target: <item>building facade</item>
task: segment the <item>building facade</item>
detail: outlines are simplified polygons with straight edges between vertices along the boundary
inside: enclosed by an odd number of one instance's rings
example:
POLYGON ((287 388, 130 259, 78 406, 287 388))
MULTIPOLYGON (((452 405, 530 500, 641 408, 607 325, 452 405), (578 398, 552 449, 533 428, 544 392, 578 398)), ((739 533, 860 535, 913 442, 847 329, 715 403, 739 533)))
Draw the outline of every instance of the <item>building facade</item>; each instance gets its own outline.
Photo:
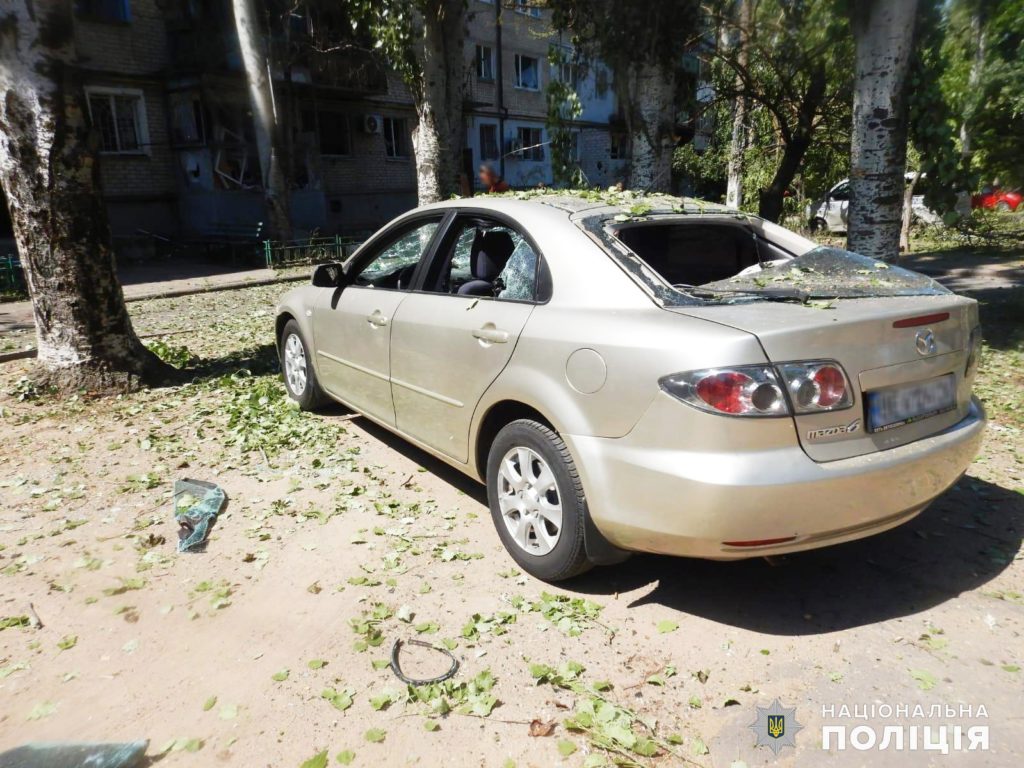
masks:
MULTIPOLYGON (((258 238, 265 209, 249 97, 229 0, 75 0, 76 47, 91 119, 98 135, 103 189, 118 250, 122 254, 148 250, 157 242, 258 238)), ((412 139, 416 118, 410 94, 398 76, 358 45, 334 47, 329 53, 311 43, 322 28, 350 26, 342 19, 313 18, 293 9, 282 29, 272 31, 266 45, 279 53, 272 75, 275 111, 286 127, 291 212, 296 234, 365 233, 417 203, 412 139)), ((477 187, 476 167, 490 163, 516 189, 553 183, 548 116, 548 87, 555 79, 570 83, 580 99, 581 113, 565 125, 572 137, 571 154, 583 185, 607 186, 626 178, 628 146, 608 69, 597 62, 579 63, 565 39, 552 28, 549 11, 526 0, 468 0, 465 70, 466 83, 464 168, 477 187)))

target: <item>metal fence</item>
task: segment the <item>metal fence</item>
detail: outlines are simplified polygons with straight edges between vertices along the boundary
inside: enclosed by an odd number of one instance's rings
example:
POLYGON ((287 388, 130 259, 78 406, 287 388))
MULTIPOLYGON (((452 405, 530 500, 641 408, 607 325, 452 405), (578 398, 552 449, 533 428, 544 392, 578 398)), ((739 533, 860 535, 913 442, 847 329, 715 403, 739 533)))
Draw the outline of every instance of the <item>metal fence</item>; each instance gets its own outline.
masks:
POLYGON ((336 235, 332 237, 312 237, 300 240, 284 241, 263 240, 266 267, 270 269, 278 269, 286 267, 316 264, 334 261, 343 262, 364 241, 356 238, 343 238, 336 235))
POLYGON ((12 255, 0 257, 0 293, 25 293, 26 287, 22 266, 18 258, 12 255))

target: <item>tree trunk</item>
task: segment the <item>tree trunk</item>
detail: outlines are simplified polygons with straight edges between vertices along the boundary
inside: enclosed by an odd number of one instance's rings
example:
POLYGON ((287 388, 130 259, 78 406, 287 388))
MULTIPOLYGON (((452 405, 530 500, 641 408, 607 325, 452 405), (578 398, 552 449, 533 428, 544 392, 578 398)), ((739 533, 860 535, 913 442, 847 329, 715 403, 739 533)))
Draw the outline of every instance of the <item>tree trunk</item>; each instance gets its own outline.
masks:
POLYGON ((799 169, 803 159, 810 145, 810 136, 798 135, 785 144, 782 157, 772 181, 768 187, 759 193, 759 216, 773 222, 779 222, 783 214, 785 194, 799 169))
POLYGON ((851 24, 856 44, 856 57, 851 148, 851 197, 848 227, 848 248, 876 259, 895 260, 898 256, 907 138, 907 81, 914 37, 916 0, 857 0, 851 4, 851 24))
POLYGON ((13 230, 31 296, 37 333, 37 357, 47 383, 66 393, 83 389, 95 392, 127 391, 143 383, 158 383, 171 377, 174 372, 147 349, 134 333, 116 274, 105 204, 101 196, 94 136, 90 137, 84 91, 76 71, 71 4, 60 0, 11 0, 0 28, 0 179, 7 198, 13 230))
POLYGON ((778 222, 783 214, 785 194, 793 181, 811 144, 816 128, 814 122, 825 96, 827 87, 827 74, 822 67, 811 73, 811 78, 798 110, 795 127, 784 127, 780 125, 777 129, 781 135, 782 155, 775 174, 770 185, 759 193, 759 215, 773 222, 778 222))
MULTIPOLYGON (((727 182, 726 205, 731 208, 739 209, 743 202, 743 176, 747 134, 747 100, 742 94, 735 97, 733 121, 727 168, 727 182)), ((738 12, 738 66, 745 71, 747 67, 749 58, 747 37, 750 29, 751 0, 739 0, 738 12)), ((737 90, 742 89, 742 80, 737 75, 737 90)))
POLYGON ((291 239, 289 192, 285 177, 280 138, 281 133, 274 96, 269 58, 253 0, 232 0, 236 29, 249 90, 253 116, 253 124, 267 216, 266 233, 273 238, 291 239))
POLYGON ((423 13, 422 80, 414 91, 418 122, 413 138, 416 161, 418 198, 421 205, 446 199, 460 192, 459 177, 464 136, 463 115, 465 80, 465 63, 463 49, 466 32, 466 5, 464 0, 430 0, 423 13))
POLYGON ((913 199, 915 187, 917 182, 920 177, 920 171, 916 171, 910 181, 906 183, 903 198, 901 227, 900 234, 899 249, 902 254, 910 254, 910 232, 913 216, 913 199))
POLYGON ((986 40, 984 19, 982 18, 983 10, 983 4, 979 2, 974 5, 971 14, 971 31, 973 47, 973 57, 968 79, 968 87, 963 112, 963 118, 960 126, 961 154, 968 170, 973 153, 971 138, 971 124, 975 111, 978 107, 978 88, 984 66, 986 51, 986 40))
POLYGON ((627 111, 631 153, 630 170, 630 189, 652 192, 671 192, 671 167, 674 144, 671 137, 674 117, 675 77, 674 72, 655 64, 640 64, 632 67, 632 76, 629 84, 631 91, 628 96, 630 107, 627 111))

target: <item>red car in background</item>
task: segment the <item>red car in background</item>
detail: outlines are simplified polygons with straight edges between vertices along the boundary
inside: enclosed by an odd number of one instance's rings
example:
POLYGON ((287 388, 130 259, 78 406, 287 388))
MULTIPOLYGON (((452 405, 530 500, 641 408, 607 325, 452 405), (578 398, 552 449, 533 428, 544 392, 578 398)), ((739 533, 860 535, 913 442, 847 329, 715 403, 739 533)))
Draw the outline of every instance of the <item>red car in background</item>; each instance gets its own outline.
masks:
POLYGON ((998 188, 984 187, 980 193, 972 196, 971 201, 972 209, 981 208, 992 209, 1002 212, 1016 211, 1024 199, 1021 193, 1016 191, 1005 191, 998 188))

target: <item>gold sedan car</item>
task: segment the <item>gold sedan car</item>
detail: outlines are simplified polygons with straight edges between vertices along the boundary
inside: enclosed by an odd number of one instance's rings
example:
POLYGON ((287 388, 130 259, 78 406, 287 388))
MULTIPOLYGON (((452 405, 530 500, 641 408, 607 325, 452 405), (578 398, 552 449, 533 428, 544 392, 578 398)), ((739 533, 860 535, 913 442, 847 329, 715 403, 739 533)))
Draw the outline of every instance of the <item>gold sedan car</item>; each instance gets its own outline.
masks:
POLYGON ((960 477, 978 449, 986 419, 971 393, 980 347, 977 303, 950 292, 925 276, 813 242, 766 221, 726 209, 665 196, 568 196, 534 194, 454 200, 413 210, 384 227, 344 263, 319 266, 311 284, 287 293, 277 310, 277 337, 287 391, 306 409, 335 399, 486 484, 493 522, 508 552, 528 573, 553 582, 621 559, 632 550, 724 560, 785 553, 866 537, 911 519, 960 477))

